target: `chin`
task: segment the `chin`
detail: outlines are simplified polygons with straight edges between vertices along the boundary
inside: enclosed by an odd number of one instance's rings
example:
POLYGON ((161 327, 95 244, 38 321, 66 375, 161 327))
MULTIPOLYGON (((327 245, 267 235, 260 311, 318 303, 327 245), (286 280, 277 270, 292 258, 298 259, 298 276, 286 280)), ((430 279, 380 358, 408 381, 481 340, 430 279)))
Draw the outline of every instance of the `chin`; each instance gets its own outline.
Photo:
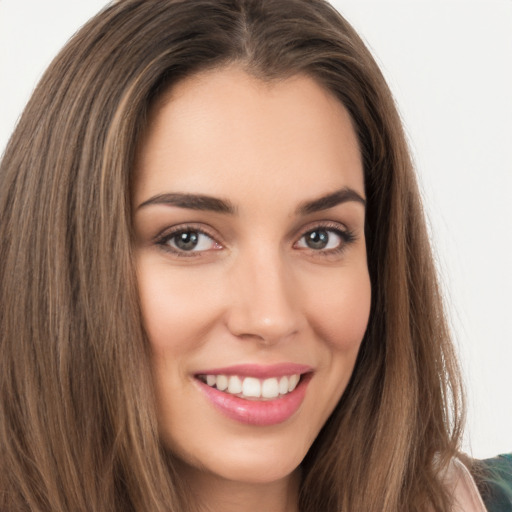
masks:
POLYGON ((201 460, 197 460, 186 453, 177 454, 181 462, 187 466, 187 473, 196 474, 198 472, 224 480, 248 484, 267 484, 285 479, 298 469, 309 448, 309 442, 291 442, 289 434, 287 441, 275 439, 273 443, 256 432, 252 438, 222 443, 212 444, 208 453, 202 452, 201 460))

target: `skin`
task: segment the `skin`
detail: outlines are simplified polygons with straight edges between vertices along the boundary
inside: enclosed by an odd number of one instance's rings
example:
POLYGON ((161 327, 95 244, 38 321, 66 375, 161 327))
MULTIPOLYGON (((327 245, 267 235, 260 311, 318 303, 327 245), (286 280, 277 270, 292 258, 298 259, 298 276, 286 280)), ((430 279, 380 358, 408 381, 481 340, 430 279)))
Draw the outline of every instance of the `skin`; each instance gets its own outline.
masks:
POLYGON ((241 510, 296 511, 300 463, 339 400, 349 380, 368 321, 371 294, 364 234, 365 206, 354 194, 364 199, 364 182, 360 151, 350 117, 342 104, 313 80, 301 75, 271 83, 260 81, 234 66, 197 74, 175 85, 154 107, 145 139, 139 148, 133 190, 137 269, 144 323, 150 341, 159 426, 163 442, 179 459, 182 471, 196 495, 213 510, 241 510), (244 425, 220 413, 200 392, 194 375, 201 370, 248 363, 266 365, 287 362, 310 365, 313 371, 302 406, 286 421, 272 426, 244 425), (228 201, 235 211, 230 214, 147 201, 168 193, 203 194, 228 201), (354 192, 352 199, 314 211, 299 210, 302 204, 347 188, 354 192), (171 232, 175 227, 183 231, 205 230, 194 250, 180 250, 171 232), (318 227, 329 242, 326 247, 311 246, 305 236, 318 227), (348 231, 354 240, 344 238, 348 231))

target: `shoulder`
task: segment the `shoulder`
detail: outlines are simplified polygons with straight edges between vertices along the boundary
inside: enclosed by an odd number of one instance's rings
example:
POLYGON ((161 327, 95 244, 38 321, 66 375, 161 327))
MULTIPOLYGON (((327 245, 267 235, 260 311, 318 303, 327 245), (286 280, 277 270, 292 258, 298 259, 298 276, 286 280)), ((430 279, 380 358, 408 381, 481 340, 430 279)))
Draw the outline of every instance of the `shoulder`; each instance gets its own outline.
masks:
POLYGON ((492 458, 483 460, 473 460, 471 471, 488 512, 512 512, 512 453, 511 453, 492 458))

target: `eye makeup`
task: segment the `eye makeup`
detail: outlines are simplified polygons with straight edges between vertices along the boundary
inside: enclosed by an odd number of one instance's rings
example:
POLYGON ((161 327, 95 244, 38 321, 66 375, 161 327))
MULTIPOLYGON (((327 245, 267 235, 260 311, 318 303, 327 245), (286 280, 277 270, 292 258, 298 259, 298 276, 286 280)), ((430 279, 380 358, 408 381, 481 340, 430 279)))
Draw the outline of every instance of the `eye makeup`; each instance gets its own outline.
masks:
POLYGON ((315 256, 332 256, 341 254, 344 251, 353 243, 358 239, 355 232, 345 227, 341 228, 339 223, 329 222, 320 222, 307 230, 294 245, 296 249, 309 251, 315 256))
MULTIPOLYGON (((184 223, 165 230, 154 238, 154 243, 163 250, 177 257, 200 257, 212 251, 219 251, 225 248, 224 244, 218 241, 218 236, 213 234, 210 230, 199 224, 188 224, 184 223)), ((292 246, 295 250, 306 251, 314 256, 332 256, 341 254, 351 244, 356 241, 357 237, 353 231, 335 222, 320 222, 308 225, 306 229, 302 229, 300 237, 292 246)))
POLYGON ((154 241, 161 249, 178 257, 198 257, 205 252, 222 250, 224 247, 210 232, 201 225, 193 224, 182 224, 165 230, 155 237, 154 241))

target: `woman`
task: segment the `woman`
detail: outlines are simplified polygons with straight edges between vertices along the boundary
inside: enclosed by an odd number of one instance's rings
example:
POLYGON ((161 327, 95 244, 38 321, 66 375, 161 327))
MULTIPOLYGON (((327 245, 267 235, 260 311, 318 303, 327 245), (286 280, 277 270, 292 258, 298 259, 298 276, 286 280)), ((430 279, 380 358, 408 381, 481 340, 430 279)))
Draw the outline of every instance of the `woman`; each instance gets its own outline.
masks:
POLYGON ((456 510, 454 500, 482 511, 483 505, 468 471, 457 457, 462 424, 461 384, 446 326, 412 166, 393 99, 373 59, 351 27, 327 3, 299 1, 163 1, 126 0, 112 5, 85 26, 54 61, 32 97, 2 160, 0 189, 2 314, 1 509, 51 511, 204 510, 456 510))

